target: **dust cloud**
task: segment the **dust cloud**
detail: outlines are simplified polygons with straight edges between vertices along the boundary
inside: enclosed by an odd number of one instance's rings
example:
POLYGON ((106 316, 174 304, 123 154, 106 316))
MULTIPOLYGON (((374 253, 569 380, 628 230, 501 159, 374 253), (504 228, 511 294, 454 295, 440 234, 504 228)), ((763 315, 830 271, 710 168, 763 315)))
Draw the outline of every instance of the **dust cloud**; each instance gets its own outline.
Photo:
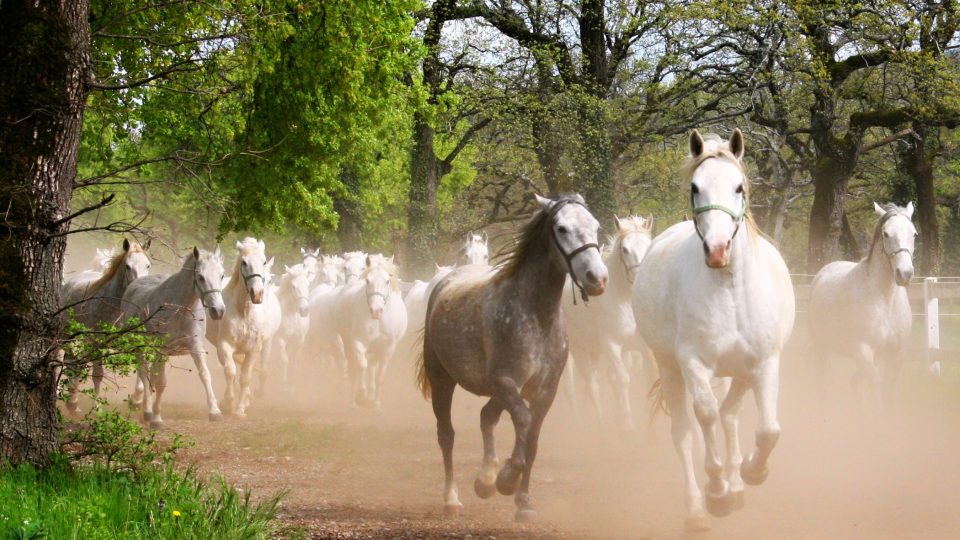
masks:
MULTIPOLYGON (((460 537, 464 536, 598 538, 843 539, 957 538, 960 516, 960 365, 947 365, 940 379, 928 375, 920 358, 909 358, 902 369, 894 411, 887 416, 861 410, 851 387, 854 365, 848 358, 831 361, 823 394, 814 389, 805 322, 800 318, 782 361, 780 403, 781 438, 771 458, 769 479, 761 486, 746 486, 746 507, 723 519, 711 519, 712 531, 688 535, 684 530, 684 511, 680 465, 669 437, 669 418, 661 415, 649 421, 645 377, 636 373, 633 391, 638 430, 627 433, 618 431, 615 405, 605 385, 606 417, 599 423, 584 393, 578 396, 579 416, 562 388, 545 422, 530 491, 540 522, 532 527, 513 524, 514 504, 510 496, 481 500, 472 493, 473 477, 482 457, 478 418, 483 401, 459 388, 454 398, 455 468, 466 515, 454 521, 441 517, 443 472, 432 409, 415 388, 412 358, 400 356, 391 363, 381 411, 350 406, 345 382, 334 368, 306 355, 291 367, 291 388, 282 389, 276 364, 270 365, 265 396, 253 398, 248 419, 207 423, 202 387, 190 357, 171 359, 164 411, 167 432, 183 432, 197 443, 183 455, 203 471, 219 471, 242 488, 264 495, 286 489, 283 518, 308 530, 308 537, 460 537)), ((756 406, 748 397, 741 418, 741 443, 745 454, 752 450, 756 406)), ((506 413, 495 431, 501 462, 511 451, 514 430, 506 413)), ((110 382, 112 400, 119 401, 132 390, 132 380, 122 379, 110 382)), ((218 394, 222 396, 222 371, 211 348, 208 361, 218 394)), ((695 462, 703 484, 702 451, 695 462)), ((86 265, 81 254, 72 259, 86 265)))

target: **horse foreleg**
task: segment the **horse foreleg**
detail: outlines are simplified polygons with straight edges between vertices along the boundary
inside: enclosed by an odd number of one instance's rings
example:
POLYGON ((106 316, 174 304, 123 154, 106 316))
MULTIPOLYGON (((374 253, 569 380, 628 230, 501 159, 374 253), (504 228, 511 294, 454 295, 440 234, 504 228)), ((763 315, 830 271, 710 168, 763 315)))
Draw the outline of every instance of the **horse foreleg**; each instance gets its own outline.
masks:
POLYGON ((543 394, 533 401, 530 408, 531 414, 531 420, 527 434, 525 450, 525 464, 519 488, 515 496, 515 503, 517 507, 516 520, 520 522, 530 522, 536 519, 536 513, 530 500, 529 489, 532 468, 537 455, 539 438, 542 425, 546 415, 552 404, 556 391, 556 384, 543 390, 543 394))
POLYGON ((102 383, 105 373, 102 361, 94 361, 92 364, 92 379, 94 387, 94 397, 99 398, 102 383))
POLYGON ((166 387, 166 359, 162 359, 152 363, 151 384, 156 393, 154 400, 150 422, 150 427, 156 429, 162 427, 163 423, 161 408, 162 395, 166 387))
MULTIPOLYGON (((263 341, 261 352, 259 355, 259 359, 255 368, 258 375, 258 389, 256 394, 258 398, 265 395, 271 367, 274 360, 272 356, 273 352, 273 339, 263 341)), ((281 345, 280 350, 284 349, 281 345)))
POLYGON ((696 358, 691 358, 682 365, 683 376, 692 397, 694 412, 702 431, 704 442, 704 466, 708 479, 705 487, 706 507, 711 514, 720 517, 727 515, 732 511, 733 503, 728 484, 722 475, 722 465, 717 437, 717 422, 719 418, 718 402, 712 387, 713 372, 696 358))
POLYGON ((630 396, 630 389, 631 377, 623 357, 627 353, 619 346, 611 344, 602 351, 604 355, 609 361, 609 374, 610 383, 619 402, 621 427, 625 431, 635 431, 630 396))
POLYGON ((687 393, 683 377, 679 371, 668 363, 664 362, 660 371, 662 395, 671 419, 671 433, 675 449, 680 459, 684 475, 685 493, 685 503, 688 514, 686 521, 687 529, 693 531, 701 531, 709 528, 709 523, 704 511, 702 494, 697 483, 693 462, 693 444, 690 420, 687 408, 687 393))
POLYGON ((753 387, 759 415, 756 433, 756 449, 743 463, 741 467, 741 476, 746 483, 752 485, 758 485, 765 481, 768 473, 767 463, 770 455, 778 440, 780 433, 780 427, 777 417, 777 412, 779 377, 779 357, 773 357, 764 361, 753 380, 753 387))
POLYGON ((509 375, 499 375, 494 378, 493 397, 499 400, 511 416, 515 430, 515 442, 512 454, 498 474, 496 481, 497 490, 504 495, 514 495, 519 487, 526 462, 526 455, 527 437, 531 421, 531 414, 520 393, 517 383, 509 375))
POLYGON ((749 386, 740 379, 734 379, 720 407, 720 418, 726 440, 727 459, 725 463, 724 474, 729 484, 730 491, 733 501, 733 509, 739 509, 743 507, 744 499, 744 488, 743 481, 740 475, 740 468, 743 460, 739 440, 739 415, 742 408, 743 398, 749 386))
POLYGON ((206 362, 206 351, 201 344, 194 347, 191 353, 193 359, 206 395, 208 410, 208 419, 211 421, 219 421, 224 418, 219 407, 212 384, 212 378, 206 362))
POLYGON ((147 424, 152 420, 152 410, 151 399, 153 390, 152 383, 150 376, 150 368, 145 361, 140 361, 138 365, 137 375, 143 386, 144 390, 142 401, 141 413, 143 422, 147 424))
POLYGON ((496 493, 496 480, 499 469, 499 461, 496 454, 494 431, 504 408, 495 398, 491 398, 485 406, 481 409, 480 418, 481 431, 483 439, 483 461, 475 480, 474 487, 476 494, 481 498, 489 498, 496 493))
POLYGON ((217 346, 217 354, 218 360, 222 367, 224 372, 225 387, 224 388, 224 396, 221 402, 223 409, 227 410, 228 414, 232 414, 236 407, 236 386, 237 368, 234 356, 234 346, 222 341, 217 346))
POLYGON ((246 353, 240 370, 239 385, 239 392, 237 400, 236 415, 241 418, 246 417, 246 409, 250 401, 251 390, 250 390, 254 369, 259 366, 263 351, 261 343, 253 350, 246 353))
POLYGON ((130 399, 130 404, 131 408, 135 410, 142 407, 142 403, 144 394, 144 383, 142 379, 137 375, 135 382, 135 387, 134 392, 130 399))

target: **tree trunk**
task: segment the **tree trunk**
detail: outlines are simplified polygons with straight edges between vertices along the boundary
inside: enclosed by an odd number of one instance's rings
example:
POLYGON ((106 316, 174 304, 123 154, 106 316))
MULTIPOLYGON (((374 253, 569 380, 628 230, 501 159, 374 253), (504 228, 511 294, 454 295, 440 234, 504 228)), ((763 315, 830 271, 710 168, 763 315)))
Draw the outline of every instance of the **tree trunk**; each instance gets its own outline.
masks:
POLYGON ((334 210, 339 214, 339 220, 337 232, 341 252, 354 251, 362 249, 362 214, 360 206, 360 177, 356 170, 348 166, 341 166, 339 177, 348 192, 344 195, 335 195, 333 200, 334 210))
POLYGON ((941 251, 939 225, 937 214, 937 201, 934 183, 933 163, 939 142, 935 134, 936 129, 919 123, 914 123, 912 127, 917 137, 906 138, 907 147, 901 156, 906 171, 913 181, 916 192, 920 256, 919 261, 919 274, 926 276, 939 274, 941 251))
POLYGON ((840 259, 839 241, 842 233, 842 225, 844 209, 844 201, 850 176, 852 172, 845 164, 827 156, 821 156, 813 173, 814 189, 814 200, 811 209, 808 242, 808 272, 815 273, 827 263, 840 259))
POLYGON ((0 82, 0 199, 6 216, 0 225, 0 417, 0 462, 46 464, 58 447, 57 435, 56 386, 57 337, 62 331, 62 318, 53 316, 58 307, 64 252, 70 200, 77 168, 77 160, 87 88, 90 42, 87 0, 65 0, 41 2, 6 0, 0 5, 0 63, 5 67, 0 82))

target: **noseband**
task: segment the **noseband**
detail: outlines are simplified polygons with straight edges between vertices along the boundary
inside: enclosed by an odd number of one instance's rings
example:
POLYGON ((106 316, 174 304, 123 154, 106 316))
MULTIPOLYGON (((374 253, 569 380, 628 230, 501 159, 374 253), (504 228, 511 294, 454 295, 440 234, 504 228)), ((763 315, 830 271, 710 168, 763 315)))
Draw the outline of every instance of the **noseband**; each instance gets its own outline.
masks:
MULTIPOLYGON (((593 248, 600 252, 599 247, 597 243, 587 243, 579 247, 568 253, 564 251, 555 230, 551 226, 553 240, 558 250, 564 258, 568 268, 568 272, 571 278, 572 286, 576 286, 579 290, 582 298, 585 303, 589 302, 587 293, 574 272, 572 265, 572 260, 579 254, 589 249, 593 248)), ((577 204, 587 209, 586 205, 577 201, 569 200, 561 200, 556 202, 550 210, 549 217, 553 220, 560 209, 567 204, 577 204)), ((574 294, 574 304, 576 304, 576 294, 574 294)))
POLYGON ((195 288, 199 294, 202 306, 206 309, 210 309, 212 307, 206 304, 205 298, 208 294, 215 293, 222 293, 222 289, 211 289, 205 290, 200 287, 195 279, 194 282, 195 288))
POLYGON ((241 272, 241 275, 243 279, 245 284, 247 284, 250 280, 254 278, 259 277, 263 280, 264 284, 265 284, 269 283, 266 277, 258 273, 251 274, 247 275, 241 272))
POLYGON ((711 210, 718 210, 728 214, 732 217, 736 225, 736 227, 731 239, 735 238, 743 221, 748 205, 746 197, 744 195, 743 207, 739 213, 723 205, 715 204, 710 204, 697 207, 694 203, 694 193, 691 188, 690 202, 692 209, 695 229, 701 241, 705 241, 704 237, 700 229, 697 217, 701 214, 711 210))

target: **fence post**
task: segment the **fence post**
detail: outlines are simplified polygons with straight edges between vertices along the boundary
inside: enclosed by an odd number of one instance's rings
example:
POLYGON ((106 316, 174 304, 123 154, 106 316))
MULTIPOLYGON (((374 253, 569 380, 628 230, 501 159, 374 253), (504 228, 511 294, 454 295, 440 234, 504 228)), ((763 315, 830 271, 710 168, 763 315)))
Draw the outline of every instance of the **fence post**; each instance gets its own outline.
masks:
POLYGON ((935 375, 940 375, 940 370, 939 351, 940 347, 939 324, 939 298, 933 294, 932 287, 938 280, 934 277, 926 277, 923 281, 923 293, 925 310, 927 345, 925 351, 926 355, 926 359, 929 371, 935 375))

